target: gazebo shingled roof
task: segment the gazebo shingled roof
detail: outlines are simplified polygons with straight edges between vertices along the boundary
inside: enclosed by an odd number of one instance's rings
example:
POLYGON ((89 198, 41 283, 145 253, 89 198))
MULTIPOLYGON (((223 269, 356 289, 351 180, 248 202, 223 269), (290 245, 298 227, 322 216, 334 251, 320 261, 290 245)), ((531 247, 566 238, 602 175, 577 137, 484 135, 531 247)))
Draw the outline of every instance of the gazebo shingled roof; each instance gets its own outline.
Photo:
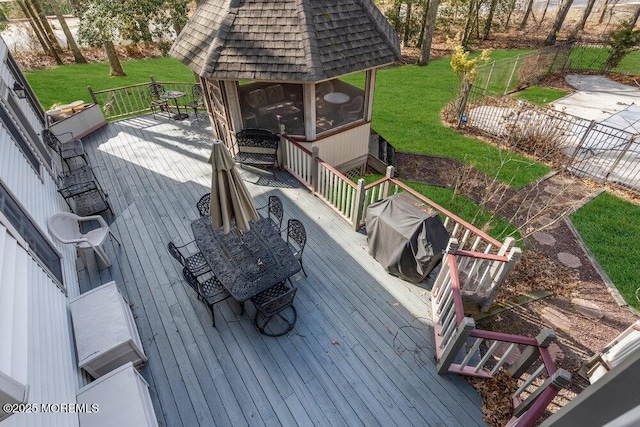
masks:
POLYGON ((175 42, 170 53, 202 77, 219 79, 242 80, 320 81, 362 70, 389 64, 401 58, 398 37, 385 18, 371 0, 203 0, 175 42))

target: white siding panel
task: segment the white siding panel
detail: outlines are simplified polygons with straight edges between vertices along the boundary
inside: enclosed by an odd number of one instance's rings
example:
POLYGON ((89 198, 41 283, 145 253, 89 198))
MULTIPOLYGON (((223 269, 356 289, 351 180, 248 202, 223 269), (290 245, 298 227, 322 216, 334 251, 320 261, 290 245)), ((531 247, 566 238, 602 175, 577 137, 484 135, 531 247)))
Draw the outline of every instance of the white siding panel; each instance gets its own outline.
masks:
POLYGON ((4 127, 0 126, 0 178, 5 184, 36 223, 44 235, 49 239, 62 255, 64 284, 71 299, 79 294, 75 264, 76 254, 75 249, 70 245, 63 245, 51 238, 48 233, 46 225, 47 219, 55 213, 68 210, 66 203, 57 191, 56 183, 48 174, 44 174, 42 180, 36 175, 4 127))

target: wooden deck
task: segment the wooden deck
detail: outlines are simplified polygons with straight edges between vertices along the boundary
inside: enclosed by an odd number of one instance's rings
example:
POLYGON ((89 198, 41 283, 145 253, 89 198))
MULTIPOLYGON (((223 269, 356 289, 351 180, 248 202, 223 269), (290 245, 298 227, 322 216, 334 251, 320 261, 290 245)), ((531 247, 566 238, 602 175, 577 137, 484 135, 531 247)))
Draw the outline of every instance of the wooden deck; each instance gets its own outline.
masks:
POLYGON ((141 371, 148 382, 160 426, 265 425, 382 425, 483 426, 479 395, 461 377, 436 375, 428 288, 409 284, 387 274, 367 252, 366 236, 352 231, 346 222, 283 171, 274 182, 271 172, 248 168, 241 170, 258 206, 264 205, 270 194, 281 196, 285 206, 285 218, 299 218, 308 231, 308 244, 303 257, 309 278, 297 276, 298 292, 295 303, 299 313, 297 325, 289 335, 278 338, 262 337, 251 322, 254 311, 249 302, 245 314, 239 315, 239 305, 229 299, 215 306, 217 328, 212 327, 210 313, 183 280, 178 265, 166 250, 167 243, 192 241, 190 222, 198 217, 196 202, 210 187, 210 167, 207 162, 212 138, 205 119, 180 122, 150 115, 112 123, 83 140, 91 162, 113 208, 112 228, 123 244, 119 247, 110 241, 106 246, 114 266, 98 271, 93 255, 78 262, 82 291, 114 279, 130 300, 149 363, 141 371))

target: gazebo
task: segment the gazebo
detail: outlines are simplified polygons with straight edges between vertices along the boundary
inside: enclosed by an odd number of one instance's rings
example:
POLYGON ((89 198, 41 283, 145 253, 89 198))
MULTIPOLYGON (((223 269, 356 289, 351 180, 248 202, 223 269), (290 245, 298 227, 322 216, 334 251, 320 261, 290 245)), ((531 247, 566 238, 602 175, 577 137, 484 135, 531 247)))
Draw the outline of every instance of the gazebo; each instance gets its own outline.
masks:
POLYGON ((399 60, 401 56, 397 35, 372 0, 202 0, 169 52, 199 75, 204 90, 207 107, 216 137, 231 145, 236 132, 246 128, 267 128, 279 133, 284 127, 284 133, 307 148, 318 147, 321 158, 344 172, 366 163, 371 121, 376 69, 399 60))

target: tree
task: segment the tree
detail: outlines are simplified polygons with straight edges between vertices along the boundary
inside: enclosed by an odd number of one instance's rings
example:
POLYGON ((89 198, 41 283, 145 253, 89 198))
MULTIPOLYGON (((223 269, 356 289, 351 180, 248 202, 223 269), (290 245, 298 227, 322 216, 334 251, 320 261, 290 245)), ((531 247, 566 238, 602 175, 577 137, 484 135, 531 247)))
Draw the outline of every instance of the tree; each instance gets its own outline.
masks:
POLYGON ((486 40, 488 39, 493 21, 493 19, 498 2, 498 0, 491 0, 490 6, 487 18, 485 22, 485 24, 483 34, 483 39, 486 40))
POLYGON ((595 3, 595 0, 588 0, 587 4, 584 11, 581 19, 573 30, 569 36, 569 39, 572 40, 576 39, 578 35, 584 28, 588 19, 589 15, 590 15, 595 3))
POLYGON ((60 0, 49 0, 49 4, 53 10, 57 18, 64 33, 69 47, 72 52, 74 59, 76 63, 85 63, 87 62, 80 50, 73 36, 61 11, 60 6, 58 2, 60 0))
POLYGON ((428 64, 430 57, 430 53, 437 16, 437 12, 440 0, 430 0, 428 6, 427 12, 425 15, 425 29, 423 35, 419 59, 418 64, 423 66, 428 64))
POLYGON ((44 35, 48 38, 50 43, 57 52, 61 52, 62 49, 58 42, 57 38, 54 33, 45 14, 41 4, 39 0, 25 0, 30 4, 33 9, 35 13, 35 18, 39 20, 44 31, 44 35))
POLYGON ((561 28, 572 4, 574 0, 565 0, 559 10, 551 30, 546 39, 544 43, 545 46, 550 46, 556 43, 557 35, 561 28))
POLYGON ((110 75, 115 76, 122 76, 126 75, 123 69, 114 46, 114 42, 117 38, 119 28, 125 28, 125 23, 123 18, 126 14, 122 3, 109 1, 95 1, 88 5, 81 15, 78 33, 79 39, 93 46, 104 48, 108 58, 110 67, 110 75))
POLYGON ((527 6, 521 22, 518 29, 523 30, 525 28, 529 17, 532 12, 532 8, 533 6, 534 0, 528 0, 527 6))
POLYGON ((640 18, 640 4, 639 4, 633 16, 630 21, 630 26, 631 24, 632 28, 636 26, 637 23, 640 18))
POLYGON ((609 44, 612 50, 606 65, 608 69, 612 69, 616 67, 625 56, 636 46, 640 44, 640 30, 634 30, 634 23, 629 21, 625 21, 620 23, 618 27, 609 35, 609 44))
POLYGON ((32 5, 26 1, 22 0, 18 0, 18 3, 23 12, 28 19, 33 29, 45 52, 49 52, 53 57, 57 65, 62 65, 63 62, 54 46, 53 45, 50 39, 46 34, 41 22, 38 18, 36 12, 32 9, 32 5))

